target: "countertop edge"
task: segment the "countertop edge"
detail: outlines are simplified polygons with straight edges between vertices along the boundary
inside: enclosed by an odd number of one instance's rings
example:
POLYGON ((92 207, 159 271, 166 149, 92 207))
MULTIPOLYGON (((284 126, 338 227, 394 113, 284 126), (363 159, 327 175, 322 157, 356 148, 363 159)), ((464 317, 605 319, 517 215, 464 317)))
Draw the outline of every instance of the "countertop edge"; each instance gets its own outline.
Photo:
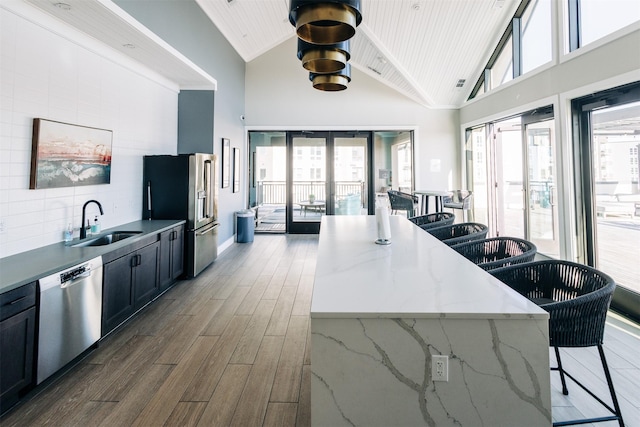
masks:
POLYGON ((534 319, 541 320, 548 320, 549 316, 548 312, 544 311, 539 313, 444 313, 369 313, 311 312, 311 319, 322 319, 326 320, 331 319, 373 319, 377 318, 382 319, 438 319, 443 320, 447 319, 486 320, 530 320, 534 319))
POLYGON ((185 224, 186 220, 138 220, 103 230, 100 234, 104 234, 115 231, 142 231, 142 233, 124 240, 106 246, 84 247, 73 248, 72 244, 77 244, 80 240, 76 238, 70 243, 60 242, 5 257, 0 259, 0 294, 5 293, 46 276, 119 249, 126 247, 146 238, 151 234, 159 234, 178 225, 185 224), (40 265, 33 258, 39 259, 40 265), (46 263, 43 259, 47 259, 46 263))

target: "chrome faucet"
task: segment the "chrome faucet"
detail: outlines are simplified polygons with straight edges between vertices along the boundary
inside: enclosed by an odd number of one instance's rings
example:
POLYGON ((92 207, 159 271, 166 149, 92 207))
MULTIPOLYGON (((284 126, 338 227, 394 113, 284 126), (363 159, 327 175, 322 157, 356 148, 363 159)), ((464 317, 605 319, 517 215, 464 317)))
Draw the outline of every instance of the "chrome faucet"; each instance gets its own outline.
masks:
POLYGON ((87 231, 85 227, 86 213, 86 208, 88 204, 93 203, 97 204, 98 207, 101 215, 104 215, 103 209, 100 203, 96 200, 91 199, 93 200, 89 200, 83 205, 82 212, 82 223, 80 229, 80 239, 82 239, 86 238, 86 233, 87 231))

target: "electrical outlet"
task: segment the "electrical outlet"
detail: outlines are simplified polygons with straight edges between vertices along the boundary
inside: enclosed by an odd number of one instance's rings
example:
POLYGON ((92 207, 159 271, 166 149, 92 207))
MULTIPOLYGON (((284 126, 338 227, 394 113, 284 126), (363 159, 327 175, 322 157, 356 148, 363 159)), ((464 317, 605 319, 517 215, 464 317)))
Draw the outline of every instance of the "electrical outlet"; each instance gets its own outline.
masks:
POLYGON ((448 355, 432 355, 432 381, 439 381, 448 382, 448 355))

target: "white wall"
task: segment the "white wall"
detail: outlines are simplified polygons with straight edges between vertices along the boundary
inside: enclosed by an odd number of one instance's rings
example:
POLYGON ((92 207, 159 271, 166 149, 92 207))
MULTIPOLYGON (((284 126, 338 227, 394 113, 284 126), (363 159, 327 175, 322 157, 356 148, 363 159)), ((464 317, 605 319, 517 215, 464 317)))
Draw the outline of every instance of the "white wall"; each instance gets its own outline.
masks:
POLYGON ((245 96, 247 127, 251 129, 274 130, 415 130, 415 155, 416 189, 445 189, 457 187, 459 182, 454 171, 458 171, 458 110, 445 110, 429 109, 402 95, 359 70, 352 68, 352 80, 347 89, 340 92, 323 92, 313 88, 306 72, 296 56, 296 38, 292 38, 247 64, 245 96), (431 170, 431 160, 440 160, 440 170, 431 170))
MULTIPOLYGON (((73 33, 70 28, 55 32, 57 22, 35 13, 25 19, 5 9, 0 9, 0 36, 1 40, 0 137, 0 258, 63 240, 63 229, 71 222, 77 229, 80 225, 82 204, 90 199, 97 199, 104 207, 103 229, 140 219, 142 206, 142 156, 149 154, 176 154, 178 90, 148 70, 131 70, 95 52, 108 48, 95 44, 91 50, 58 35, 73 33), (34 117, 113 130, 111 184, 105 185, 29 190, 32 123, 34 117)), ((93 203, 87 210, 91 217, 99 212, 93 203)), ((75 34, 73 40, 87 41, 83 34, 75 34)))

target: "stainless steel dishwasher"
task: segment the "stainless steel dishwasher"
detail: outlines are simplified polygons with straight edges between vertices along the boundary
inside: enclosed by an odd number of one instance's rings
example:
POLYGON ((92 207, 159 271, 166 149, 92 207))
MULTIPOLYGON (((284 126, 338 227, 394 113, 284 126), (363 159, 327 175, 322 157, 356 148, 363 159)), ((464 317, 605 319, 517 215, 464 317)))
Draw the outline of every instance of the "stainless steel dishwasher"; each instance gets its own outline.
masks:
POLYGON ((91 346, 100 339, 101 327, 102 295, 102 258, 98 257, 91 260, 51 275, 39 280, 40 306, 37 371, 37 384, 39 384, 91 346))

